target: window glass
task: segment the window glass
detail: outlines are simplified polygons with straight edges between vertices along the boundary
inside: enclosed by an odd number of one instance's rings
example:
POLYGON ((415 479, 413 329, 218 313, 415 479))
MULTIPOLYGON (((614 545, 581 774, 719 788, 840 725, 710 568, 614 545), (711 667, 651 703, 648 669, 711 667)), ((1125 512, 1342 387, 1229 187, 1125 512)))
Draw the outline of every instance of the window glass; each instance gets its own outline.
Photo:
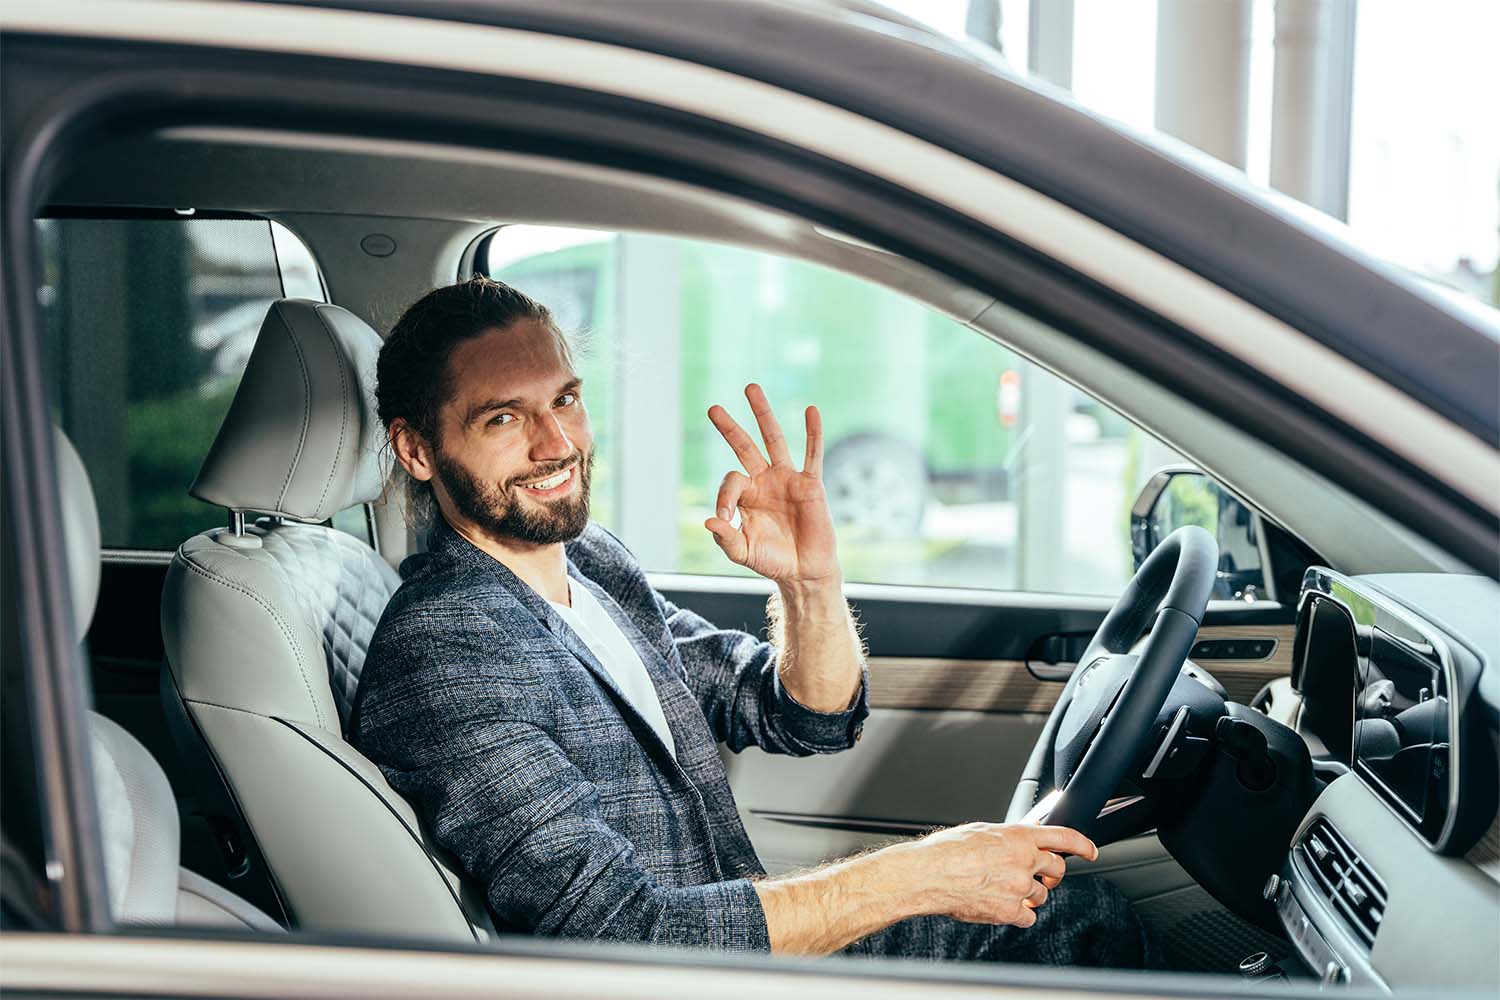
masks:
POLYGON ((747 429, 754 425, 741 391, 749 380, 762 383, 785 426, 793 455, 801 455, 803 407, 816 403, 824 415, 825 476, 847 579, 859 582, 1116 594, 1131 572, 1127 510, 1145 477, 1177 457, 1092 398, 962 324, 895 292, 819 266, 738 248, 663 237, 515 226, 499 230, 489 242, 488 272, 551 305, 566 329, 584 334, 580 367, 596 439, 595 518, 620 534, 650 571, 722 574, 747 573, 727 561, 702 526, 724 474, 739 465, 705 416, 710 405, 723 402, 747 429))
POLYGON ((261 219, 108 219, 54 218, 38 220, 43 272, 39 295, 47 331, 54 416, 77 448, 89 472, 99 506, 103 543, 106 547, 171 550, 195 532, 223 523, 223 511, 189 496, 187 492, 230 404, 269 304, 289 292, 322 300, 321 282, 309 251, 289 232, 261 219))

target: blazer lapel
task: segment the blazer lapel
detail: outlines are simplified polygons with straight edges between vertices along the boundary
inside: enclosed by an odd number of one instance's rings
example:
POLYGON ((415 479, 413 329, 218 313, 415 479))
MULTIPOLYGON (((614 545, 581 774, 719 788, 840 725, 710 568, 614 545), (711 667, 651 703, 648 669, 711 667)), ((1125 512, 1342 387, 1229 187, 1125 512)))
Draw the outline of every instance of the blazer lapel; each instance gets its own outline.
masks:
MULTIPOLYGON (((587 645, 547 601, 500 562, 474 546, 452 529, 442 518, 438 518, 429 541, 429 550, 448 555, 465 563, 495 574, 504 587, 572 654, 610 695, 622 715, 635 720, 635 729, 645 734, 670 762, 674 757, 649 723, 629 700, 587 645)), ((596 586, 581 578, 576 567, 568 560, 569 577, 584 585, 609 609, 614 603, 596 586)), ((680 740, 677 727, 672 724, 671 712, 667 712, 669 728, 676 739, 680 740)), ((632 644, 640 651, 640 644, 632 637, 632 644)), ((629 638, 635 630, 630 629, 624 632, 629 638)), ((618 622, 620 617, 611 610, 612 617, 618 622)), ((658 679, 652 674, 655 685, 658 679)))

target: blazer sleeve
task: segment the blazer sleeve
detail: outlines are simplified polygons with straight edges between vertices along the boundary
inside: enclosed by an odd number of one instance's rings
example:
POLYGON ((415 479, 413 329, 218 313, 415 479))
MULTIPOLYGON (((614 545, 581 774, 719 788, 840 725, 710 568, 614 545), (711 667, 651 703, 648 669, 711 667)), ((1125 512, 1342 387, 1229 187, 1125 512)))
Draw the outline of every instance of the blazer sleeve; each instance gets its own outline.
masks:
POLYGON ((752 744, 770 752, 801 756, 836 752, 853 746, 868 715, 868 668, 863 668, 860 688, 851 705, 842 712, 824 713, 808 708, 794 699, 780 683, 776 647, 745 632, 718 628, 694 612, 679 608, 659 594, 655 595, 685 672, 686 682, 695 695, 716 738, 737 752, 752 744))
POLYGON ((493 649, 477 637, 480 628, 444 632, 443 641, 405 645, 401 669, 384 672, 362 707, 357 737, 361 749, 378 762, 394 789, 412 800, 429 824, 432 835, 481 886, 500 925, 552 937, 602 939, 744 951, 770 950, 764 913, 752 883, 744 879, 684 887, 665 887, 637 862, 632 845, 603 821, 599 793, 542 727, 519 717, 540 696, 541 678, 525 676, 526 667, 492 668, 493 649), (509 694, 494 698, 497 687, 509 694))

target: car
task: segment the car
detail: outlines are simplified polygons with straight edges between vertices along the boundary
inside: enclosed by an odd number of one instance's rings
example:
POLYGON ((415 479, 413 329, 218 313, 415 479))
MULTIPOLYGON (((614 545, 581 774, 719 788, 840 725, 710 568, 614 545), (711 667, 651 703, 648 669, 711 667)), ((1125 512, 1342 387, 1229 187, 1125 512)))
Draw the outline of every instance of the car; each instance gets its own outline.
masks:
POLYGON ((565 996, 1022 993, 1217 995, 1254 990, 1493 993, 1500 984, 1500 833, 1496 802, 1500 661, 1500 324, 1366 257, 1277 198, 1177 146, 1126 133, 987 59, 865 4, 297 3, 57 3, 6 5, 0 27, 5 259, 3 334, 3 836, 0 977, 16 993, 468 995, 500 989, 565 996), (724 626, 762 630, 769 586, 721 575, 683 535, 727 456, 690 440, 692 411, 760 378, 780 409, 831 398, 903 410, 922 432, 991 434, 1008 409, 1016 414, 1004 497, 951 495, 929 505, 915 539, 841 534, 850 597, 869 649, 871 716, 853 751, 799 761, 747 750, 726 760, 745 826, 769 870, 784 871, 972 819, 1073 821, 1104 845, 1098 862, 1069 865, 1113 880, 1162 941, 1169 969, 1139 973, 712 955, 497 935, 481 894, 342 730, 367 638, 416 538, 386 483, 368 396, 379 336, 425 288, 484 271, 483 248, 515 225, 620 234, 610 335, 677 329, 645 357, 594 357, 587 398, 602 429, 598 513, 636 552, 662 594, 724 626), (798 330, 871 373, 840 390, 775 382, 788 369, 823 377, 822 359, 763 352, 754 330, 681 340, 686 291, 744 319, 799 266, 823 268, 863 301, 900 302, 895 331, 798 330), (1016 385, 957 392, 895 344, 939 334, 1018 372, 1016 385), (723 245, 771 278, 682 282, 671 260, 723 245), (1080 391, 1101 433, 1074 432, 1080 391), (315 263, 291 296, 295 247, 315 263))

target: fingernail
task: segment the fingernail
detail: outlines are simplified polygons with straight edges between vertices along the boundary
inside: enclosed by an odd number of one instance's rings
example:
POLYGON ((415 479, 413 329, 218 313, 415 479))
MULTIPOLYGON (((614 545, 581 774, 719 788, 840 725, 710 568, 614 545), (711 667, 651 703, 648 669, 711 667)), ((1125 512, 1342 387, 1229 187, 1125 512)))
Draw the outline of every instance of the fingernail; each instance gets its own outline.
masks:
POLYGON ((722 520, 729 521, 731 517, 731 513, 728 508, 719 508, 718 515, 722 520))

